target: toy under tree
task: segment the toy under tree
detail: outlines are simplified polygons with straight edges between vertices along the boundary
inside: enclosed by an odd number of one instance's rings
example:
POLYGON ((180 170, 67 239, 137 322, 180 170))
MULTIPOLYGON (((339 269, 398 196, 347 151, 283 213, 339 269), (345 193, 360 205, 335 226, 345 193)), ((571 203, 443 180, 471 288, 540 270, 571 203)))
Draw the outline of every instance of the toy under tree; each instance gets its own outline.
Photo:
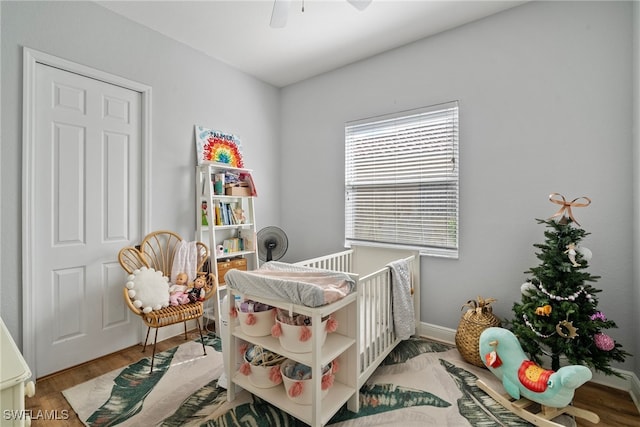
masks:
POLYGON ((568 364, 584 365, 609 375, 622 376, 610 367, 611 361, 623 362, 628 354, 621 345, 603 331, 618 326, 598 309, 597 293, 603 292, 591 285, 601 278, 587 272, 592 253, 580 243, 588 234, 573 217, 572 207, 587 207, 592 201, 584 196, 568 203, 562 195, 554 193, 549 196, 551 202, 562 206, 549 220, 536 220, 547 227, 544 244, 534 244, 540 251, 535 254, 542 263, 525 272, 534 276, 521 286, 522 300, 513 304, 515 317, 511 323, 511 329, 518 338, 524 350, 534 362, 541 364, 543 355, 550 356, 552 364, 551 369, 557 371, 560 367, 560 357, 565 356, 568 364))

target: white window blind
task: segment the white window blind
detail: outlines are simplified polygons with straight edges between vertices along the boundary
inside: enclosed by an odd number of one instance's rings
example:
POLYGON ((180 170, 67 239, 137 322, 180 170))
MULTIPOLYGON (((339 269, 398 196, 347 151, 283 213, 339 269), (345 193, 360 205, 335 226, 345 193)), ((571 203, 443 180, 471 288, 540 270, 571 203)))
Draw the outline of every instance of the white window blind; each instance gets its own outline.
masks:
POLYGON ((347 245, 354 243, 408 247, 420 249, 422 254, 455 257, 458 253, 458 138, 458 101, 440 105, 347 123, 345 129, 345 236, 347 245))

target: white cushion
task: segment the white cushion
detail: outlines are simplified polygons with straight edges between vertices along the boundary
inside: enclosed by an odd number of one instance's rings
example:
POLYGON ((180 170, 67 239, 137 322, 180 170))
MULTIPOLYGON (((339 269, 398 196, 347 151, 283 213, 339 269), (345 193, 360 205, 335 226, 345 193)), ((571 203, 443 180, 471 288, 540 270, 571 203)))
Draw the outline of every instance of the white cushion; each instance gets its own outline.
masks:
POLYGON ((153 310, 159 310, 169 306, 169 289, 168 278, 164 276, 161 271, 156 271, 152 268, 141 267, 128 276, 126 286, 128 290, 128 294, 132 301, 134 306, 140 309, 145 313, 149 313, 153 310))

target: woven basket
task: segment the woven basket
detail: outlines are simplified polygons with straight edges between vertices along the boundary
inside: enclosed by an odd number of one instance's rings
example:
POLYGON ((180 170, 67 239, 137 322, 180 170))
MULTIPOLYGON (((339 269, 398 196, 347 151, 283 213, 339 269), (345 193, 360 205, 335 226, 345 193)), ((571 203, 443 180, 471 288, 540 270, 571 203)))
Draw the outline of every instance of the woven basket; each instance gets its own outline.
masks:
POLYGON ((490 304, 496 300, 492 298, 484 299, 478 296, 477 300, 470 300, 461 308, 470 307, 462 317, 458 326, 455 337, 455 342, 458 350, 466 361, 477 366, 485 368, 485 366, 479 354, 479 337, 484 330, 490 327, 497 327, 501 326, 501 322, 499 318, 492 313, 492 308, 490 304))

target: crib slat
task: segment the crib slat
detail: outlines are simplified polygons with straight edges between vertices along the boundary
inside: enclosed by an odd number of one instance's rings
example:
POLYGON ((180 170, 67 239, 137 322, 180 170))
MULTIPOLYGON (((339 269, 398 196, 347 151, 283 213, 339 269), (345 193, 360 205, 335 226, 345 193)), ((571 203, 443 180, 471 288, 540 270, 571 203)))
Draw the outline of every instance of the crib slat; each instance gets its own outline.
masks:
POLYGON ((328 270, 344 272, 352 272, 353 254, 353 250, 348 250, 339 253, 315 258, 295 263, 297 265, 328 270))
MULTIPOLYGON (((397 344, 398 340, 394 331, 393 314, 393 294, 391 282, 391 269, 386 266, 365 276, 360 276, 357 281, 358 303, 356 314, 356 318, 359 323, 357 333, 359 337, 357 341, 359 352, 358 356, 359 362, 358 388, 364 383, 382 361, 397 344)), ((348 250, 339 253, 307 260, 296 264, 299 265, 341 272, 353 273, 354 251, 348 250)), ((404 258, 409 264, 410 271, 414 271, 414 263, 418 261, 415 256, 404 258)), ((412 289, 415 284, 412 276, 412 289)))

